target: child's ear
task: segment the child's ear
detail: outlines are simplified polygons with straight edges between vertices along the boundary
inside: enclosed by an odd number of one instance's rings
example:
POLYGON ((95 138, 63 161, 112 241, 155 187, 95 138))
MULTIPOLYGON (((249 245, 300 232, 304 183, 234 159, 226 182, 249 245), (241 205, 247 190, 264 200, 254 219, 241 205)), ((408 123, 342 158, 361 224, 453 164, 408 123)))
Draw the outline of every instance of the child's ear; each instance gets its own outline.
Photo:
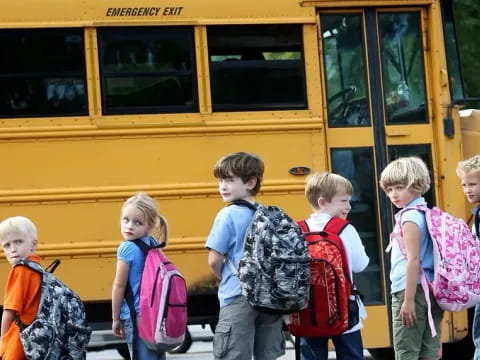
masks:
POLYGON ((250 178, 247 182, 247 187, 250 191, 251 190, 255 187, 257 183, 257 178, 255 177, 250 178))
POLYGON ((32 250, 30 251, 35 252, 37 248, 37 239, 33 239, 32 242, 31 246, 32 248, 32 250))
POLYGON ((319 199, 318 197, 317 204, 318 208, 323 208, 326 204, 327 202, 325 198, 321 197, 319 199))

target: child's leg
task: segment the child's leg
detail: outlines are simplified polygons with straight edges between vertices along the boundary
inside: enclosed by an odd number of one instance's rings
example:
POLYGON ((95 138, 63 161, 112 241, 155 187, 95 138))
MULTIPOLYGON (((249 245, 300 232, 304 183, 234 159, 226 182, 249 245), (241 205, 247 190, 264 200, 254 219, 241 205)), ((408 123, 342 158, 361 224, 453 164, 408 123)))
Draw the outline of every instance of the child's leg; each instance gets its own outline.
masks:
MULTIPOLYGON (((431 304, 431 311, 437 335, 435 338, 432 337, 430 327, 428 324, 428 318, 425 320, 427 324, 425 333, 424 333, 421 351, 420 352, 420 359, 427 360, 435 360, 441 358, 441 323, 443 316, 443 310, 441 310, 434 298, 432 293, 430 294, 431 304)), ((425 317, 427 317, 427 310, 425 310, 425 317)), ((425 306, 426 309, 426 303, 425 306)))
MULTIPOLYGON (((416 306, 416 313, 417 319, 414 327, 409 328, 404 325, 400 316, 400 310, 404 300, 405 291, 401 291, 396 293, 392 294, 392 320, 393 342, 396 360, 418 360, 420 354, 422 339, 426 324, 421 325, 420 323, 424 323, 423 319, 419 317, 418 309, 416 306)), ((420 291, 423 296, 423 291, 421 287, 417 287, 417 292, 415 297, 415 301, 419 292, 420 291)))
POLYGON ((400 309, 404 300, 404 290, 392 295, 393 338, 396 360, 438 359, 441 347, 440 336, 440 324, 443 313, 434 300, 433 295, 429 294, 432 302, 431 307, 432 314, 437 332, 437 336, 433 338, 431 335, 431 330, 428 323, 428 310, 423 289, 419 285, 416 290, 415 299, 415 310, 417 319, 413 327, 409 328, 404 325, 400 317, 400 309))
POLYGON ((364 360, 363 351, 363 346, 361 334, 360 330, 352 332, 333 337, 332 340, 334 344, 336 353, 336 360, 364 360))
POLYGON ((328 338, 324 337, 302 337, 300 340, 300 346, 301 360, 328 360, 328 338))
POLYGON ((219 321, 216 327, 213 342, 213 349, 214 359, 225 360, 252 360, 255 330, 255 321, 258 312, 251 307, 244 296, 237 296, 231 303, 225 306, 221 307, 219 315, 219 321))
POLYGON ((134 332, 131 319, 124 320, 125 336, 126 334, 126 341, 128 346, 131 359, 134 359, 133 352, 133 342, 135 337, 136 352, 137 356, 134 358, 138 360, 166 360, 165 353, 159 353, 149 350, 147 346, 140 340, 138 336, 134 336, 134 332))
POLYGON ((136 337, 136 344, 138 357, 136 358, 139 360, 163 360, 167 359, 165 353, 153 352, 155 351, 150 350, 142 340, 137 336, 136 337))
POLYGON ((255 324, 254 356, 255 360, 274 360, 285 354, 285 342, 283 334, 283 315, 269 314, 258 312, 255 324))
POLYGON ((132 358, 133 360, 133 346, 132 348, 133 340, 133 328, 131 319, 128 319, 124 321, 123 322, 125 333, 125 338, 129 351, 131 360, 132 358))
POLYGON ((480 360, 480 305, 476 305, 475 308, 474 317, 472 327, 472 333, 474 345, 475 345, 474 360, 480 360))

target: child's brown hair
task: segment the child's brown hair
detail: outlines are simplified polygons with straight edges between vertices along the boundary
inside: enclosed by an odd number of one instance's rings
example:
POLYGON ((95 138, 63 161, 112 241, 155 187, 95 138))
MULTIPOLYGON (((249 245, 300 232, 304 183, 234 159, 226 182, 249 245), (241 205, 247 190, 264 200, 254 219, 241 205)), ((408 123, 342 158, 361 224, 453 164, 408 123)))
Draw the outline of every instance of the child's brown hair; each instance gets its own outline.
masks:
POLYGON ((218 160, 214 168, 214 176, 218 179, 225 179, 234 176, 239 177, 245 184, 252 178, 256 178, 256 183, 254 187, 250 192, 253 197, 258 193, 260 189, 264 171, 264 164, 261 158, 256 154, 244 152, 239 152, 226 155, 218 160))

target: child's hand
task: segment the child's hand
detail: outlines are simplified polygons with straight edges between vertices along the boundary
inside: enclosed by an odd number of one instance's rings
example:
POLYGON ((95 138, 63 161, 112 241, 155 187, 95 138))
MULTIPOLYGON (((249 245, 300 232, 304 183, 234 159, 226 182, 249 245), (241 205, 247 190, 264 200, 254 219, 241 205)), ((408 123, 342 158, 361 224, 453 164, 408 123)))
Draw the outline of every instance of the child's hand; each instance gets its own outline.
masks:
POLYGON ((112 330, 114 335, 121 338, 125 338, 125 330, 122 322, 119 318, 118 320, 114 320, 112 326, 112 330))
POLYGON ((414 301, 404 301, 401 307, 400 312, 400 318, 404 326, 405 326, 409 328, 414 326, 416 319, 415 306, 414 301))

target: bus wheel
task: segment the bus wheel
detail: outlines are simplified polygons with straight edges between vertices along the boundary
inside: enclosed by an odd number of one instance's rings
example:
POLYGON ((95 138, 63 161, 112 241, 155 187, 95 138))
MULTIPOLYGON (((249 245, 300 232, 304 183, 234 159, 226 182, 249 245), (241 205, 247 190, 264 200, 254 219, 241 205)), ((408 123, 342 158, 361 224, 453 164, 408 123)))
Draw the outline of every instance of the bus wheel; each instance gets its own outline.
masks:
POLYGON ((187 328, 185 335, 184 342, 175 348, 169 351, 170 354, 185 353, 188 351, 192 344, 192 338, 190 333, 187 328))
POLYGON ((389 347, 390 348, 376 348, 368 349, 369 352, 374 360, 394 360, 395 358, 394 352, 393 348, 389 347))

